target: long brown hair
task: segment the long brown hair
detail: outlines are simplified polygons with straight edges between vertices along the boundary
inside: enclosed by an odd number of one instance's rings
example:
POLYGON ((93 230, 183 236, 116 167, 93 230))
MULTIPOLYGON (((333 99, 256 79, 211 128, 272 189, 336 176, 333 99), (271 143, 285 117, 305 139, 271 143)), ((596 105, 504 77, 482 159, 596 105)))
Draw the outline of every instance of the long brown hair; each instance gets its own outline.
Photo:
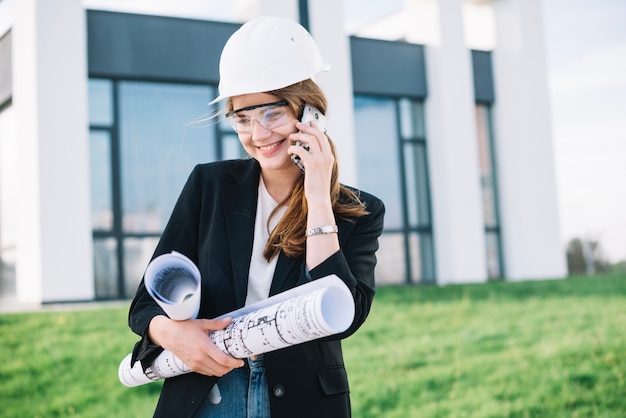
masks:
MULTIPOLYGON (((287 206, 287 210, 271 233, 264 251, 264 257, 269 261, 281 251, 291 257, 304 256, 306 239, 305 235, 308 207, 304 191, 304 176, 299 176, 295 182, 290 193, 277 207, 270 215, 270 220, 282 206, 287 206)), ((356 218, 368 214, 364 204, 352 190, 339 183, 339 172, 336 148, 330 136, 329 141, 332 153, 335 158, 331 176, 331 201, 335 216, 344 219, 356 218)), ((267 92, 286 101, 295 115, 301 115, 305 104, 310 104, 318 108, 325 115, 327 111, 327 100, 321 88, 313 81, 308 79, 278 90, 267 92)), ((232 110, 232 104, 229 98, 227 105, 228 111, 232 110)))

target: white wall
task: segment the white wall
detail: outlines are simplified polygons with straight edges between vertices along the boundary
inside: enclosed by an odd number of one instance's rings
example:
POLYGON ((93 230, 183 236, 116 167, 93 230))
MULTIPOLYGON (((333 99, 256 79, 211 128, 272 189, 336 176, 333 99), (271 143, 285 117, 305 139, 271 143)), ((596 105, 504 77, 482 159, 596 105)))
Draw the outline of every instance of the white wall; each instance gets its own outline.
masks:
POLYGON ((14 0, 0 0, 0 38, 10 29, 13 24, 14 18, 14 0))
POLYGON ((52 2, 45 0, 21 0, 15 4, 15 22, 13 28, 13 104, 16 112, 17 134, 20 139, 18 152, 19 182, 18 235, 16 265, 18 302, 36 302, 85 300, 94 298, 93 264, 89 206, 89 191, 86 46, 85 14, 80 0, 67 0, 63 2, 52 2))
POLYGON ((477 129, 475 120, 471 55, 465 44, 463 27, 462 0, 439 0, 440 43, 426 46, 427 77, 429 93, 426 103, 427 133, 431 186, 437 279, 438 284, 487 281, 485 236, 482 209, 479 166, 477 148, 477 129))
POLYGON ((494 124, 504 258, 507 279, 513 280, 555 278, 566 276, 565 252, 560 240, 558 209, 546 68, 540 0, 507 0, 493 2, 496 21, 497 46, 493 54, 496 100, 494 108, 494 124))

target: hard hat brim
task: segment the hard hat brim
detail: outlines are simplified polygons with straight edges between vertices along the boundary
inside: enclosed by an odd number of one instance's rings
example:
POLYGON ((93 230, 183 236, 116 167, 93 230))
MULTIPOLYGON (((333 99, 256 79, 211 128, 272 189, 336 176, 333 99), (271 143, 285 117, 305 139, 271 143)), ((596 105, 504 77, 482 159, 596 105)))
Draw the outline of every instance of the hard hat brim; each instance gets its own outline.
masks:
MULTIPOLYGON (((226 92, 225 94, 221 94, 210 102, 207 104, 210 105, 216 104, 219 102, 230 97, 233 97, 245 94, 261 93, 265 93, 270 91, 277 90, 282 88, 287 87, 292 84, 282 85, 282 84, 276 86, 272 88, 268 88, 262 91, 251 91, 248 89, 244 89, 239 92, 226 92)), ((321 68, 320 67, 319 72, 329 72, 331 67, 328 63, 321 68)), ((305 79, 314 79, 318 75, 317 73, 305 79)), ((297 83, 299 81, 295 81, 293 84, 297 83)))
POLYGON ((228 98, 230 96, 219 95, 221 96, 219 96, 207 104, 210 105, 217 104, 219 102, 223 100, 228 98))

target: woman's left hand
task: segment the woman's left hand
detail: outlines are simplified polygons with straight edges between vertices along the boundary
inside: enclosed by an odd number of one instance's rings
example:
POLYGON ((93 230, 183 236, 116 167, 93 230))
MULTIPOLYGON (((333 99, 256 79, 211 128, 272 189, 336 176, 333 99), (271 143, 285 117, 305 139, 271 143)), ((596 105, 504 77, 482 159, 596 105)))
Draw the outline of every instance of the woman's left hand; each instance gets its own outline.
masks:
POLYGON ((300 158, 305 168, 305 178, 304 185, 306 198, 310 202, 320 199, 329 199, 332 171, 335 159, 332 153, 329 141, 324 132, 323 133, 313 121, 310 125, 299 122, 295 126, 301 131, 290 135, 289 139, 294 142, 299 141, 304 145, 308 146, 308 152, 305 148, 294 145, 290 147, 289 152, 297 154, 300 158))

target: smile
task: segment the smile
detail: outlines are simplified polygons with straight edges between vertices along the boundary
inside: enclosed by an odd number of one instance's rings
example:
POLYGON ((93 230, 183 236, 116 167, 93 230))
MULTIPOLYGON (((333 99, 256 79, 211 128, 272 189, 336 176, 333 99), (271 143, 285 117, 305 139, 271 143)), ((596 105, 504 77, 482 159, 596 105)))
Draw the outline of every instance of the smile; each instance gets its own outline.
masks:
POLYGON ((284 141, 285 140, 282 140, 268 145, 260 146, 256 147, 260 150, 266 152, 266 151, 270 151, 280 146, 284 141))

